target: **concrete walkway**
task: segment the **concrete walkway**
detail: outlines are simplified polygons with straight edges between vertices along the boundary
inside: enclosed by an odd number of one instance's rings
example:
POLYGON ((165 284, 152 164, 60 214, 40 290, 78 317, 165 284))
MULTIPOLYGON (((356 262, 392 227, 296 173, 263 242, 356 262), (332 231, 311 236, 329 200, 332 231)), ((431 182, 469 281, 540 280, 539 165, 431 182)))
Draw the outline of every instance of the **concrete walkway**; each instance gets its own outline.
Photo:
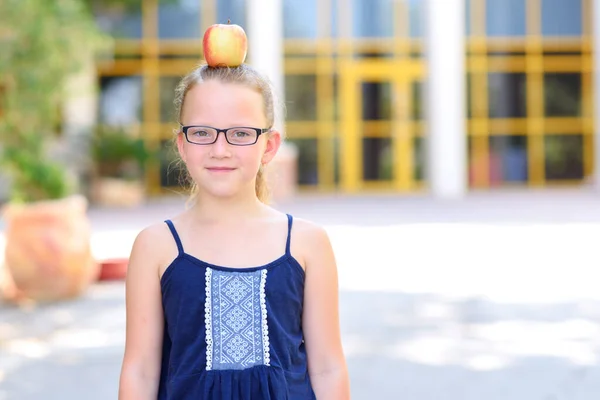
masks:
MULTIPOLYGON (((419 196, 304 196, 276 207, 324 225, 330 233, 339 263, 343 338, 350 369, 353 399, 477 400, 484 399, 539 400, 594 400, 600 397, 600 195, 592 192, 558 192, 473 194, 461 202, 442 202, 419 196)), ((83 297, 75 301, 23 309, 0 304, 0 400, 59 399, 116 399, 125 323, 123 282, 94 285, 83 297)), ((94 230, 94 253, 99 257, 127 255, 136 233, 145 225, 170 217, 183 207, 180 199, 162 199, 135 211, 90 209, 94 230)))

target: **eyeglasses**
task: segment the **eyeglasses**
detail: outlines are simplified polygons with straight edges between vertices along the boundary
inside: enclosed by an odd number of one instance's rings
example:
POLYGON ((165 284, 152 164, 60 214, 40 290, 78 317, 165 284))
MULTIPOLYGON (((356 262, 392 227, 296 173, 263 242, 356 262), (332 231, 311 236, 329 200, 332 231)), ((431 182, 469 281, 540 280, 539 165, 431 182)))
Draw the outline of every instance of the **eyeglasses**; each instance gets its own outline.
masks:
POLYGON ((261 134, 271 131, 270 128, 235 127, 225 129, 221 129, 205 126, 181 126, 182 131, 189 143, 200 145, 209 145, 214 143, 217 141, 219 133, 223 132, 228 143, 237 146, 246 146, 255 144, 261 134))

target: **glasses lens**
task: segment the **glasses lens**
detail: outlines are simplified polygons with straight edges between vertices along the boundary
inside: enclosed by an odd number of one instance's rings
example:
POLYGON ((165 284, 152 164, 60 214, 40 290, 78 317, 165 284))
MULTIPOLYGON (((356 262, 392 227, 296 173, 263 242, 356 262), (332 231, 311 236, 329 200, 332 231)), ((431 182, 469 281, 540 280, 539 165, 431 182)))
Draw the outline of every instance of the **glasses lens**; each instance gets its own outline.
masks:
POLYGON ((194 143, 201 144, 209 144, 214 142, 218 132, 214 129, 205 127, 189 127, 187 133, 187 137, 189 141, 194 143))
POLYGON ((246 145, 255 143, 257 139, 257 133, 254 129, 246 128, 233 128, 226 131, 228 142, 235 145, 246 145))

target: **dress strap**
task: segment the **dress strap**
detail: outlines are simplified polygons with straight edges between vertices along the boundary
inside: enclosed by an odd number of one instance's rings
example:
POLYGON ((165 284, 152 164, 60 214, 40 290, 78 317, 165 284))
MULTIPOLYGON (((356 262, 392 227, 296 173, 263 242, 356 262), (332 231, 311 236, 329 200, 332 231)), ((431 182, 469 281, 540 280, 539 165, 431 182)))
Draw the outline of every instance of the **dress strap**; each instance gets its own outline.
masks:
POLYGON ((180 255, 184 253, 182 244, 179 236, 171 220, 166 220, 165 222, 168 226, 172 234, 177 245, 178 250, 180 255))
POLYGON ((286 214, 288 219, 288 233, 286 243, 286 254, 288 255, 291 253, 290 252, 291 232, 293 220, 292 216, 290 214, 286 214))

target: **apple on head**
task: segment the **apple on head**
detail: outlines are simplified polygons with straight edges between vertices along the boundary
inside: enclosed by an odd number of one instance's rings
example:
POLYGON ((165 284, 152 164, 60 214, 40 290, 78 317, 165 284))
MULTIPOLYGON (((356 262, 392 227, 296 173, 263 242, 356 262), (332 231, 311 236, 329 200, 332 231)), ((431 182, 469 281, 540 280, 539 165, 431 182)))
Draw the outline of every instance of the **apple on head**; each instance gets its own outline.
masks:
POLYGON ((244 62, 247 52, 247 39, 245 31, 239 25, 233 24, 232 25, 229 20, 227 24, 215 24, 210 26, 206 31, 203 38, 203 43, 204 57, 207 63, 211 67, 218 67, 222 66, 229 67, 235 67, 240 65, 244 62))

